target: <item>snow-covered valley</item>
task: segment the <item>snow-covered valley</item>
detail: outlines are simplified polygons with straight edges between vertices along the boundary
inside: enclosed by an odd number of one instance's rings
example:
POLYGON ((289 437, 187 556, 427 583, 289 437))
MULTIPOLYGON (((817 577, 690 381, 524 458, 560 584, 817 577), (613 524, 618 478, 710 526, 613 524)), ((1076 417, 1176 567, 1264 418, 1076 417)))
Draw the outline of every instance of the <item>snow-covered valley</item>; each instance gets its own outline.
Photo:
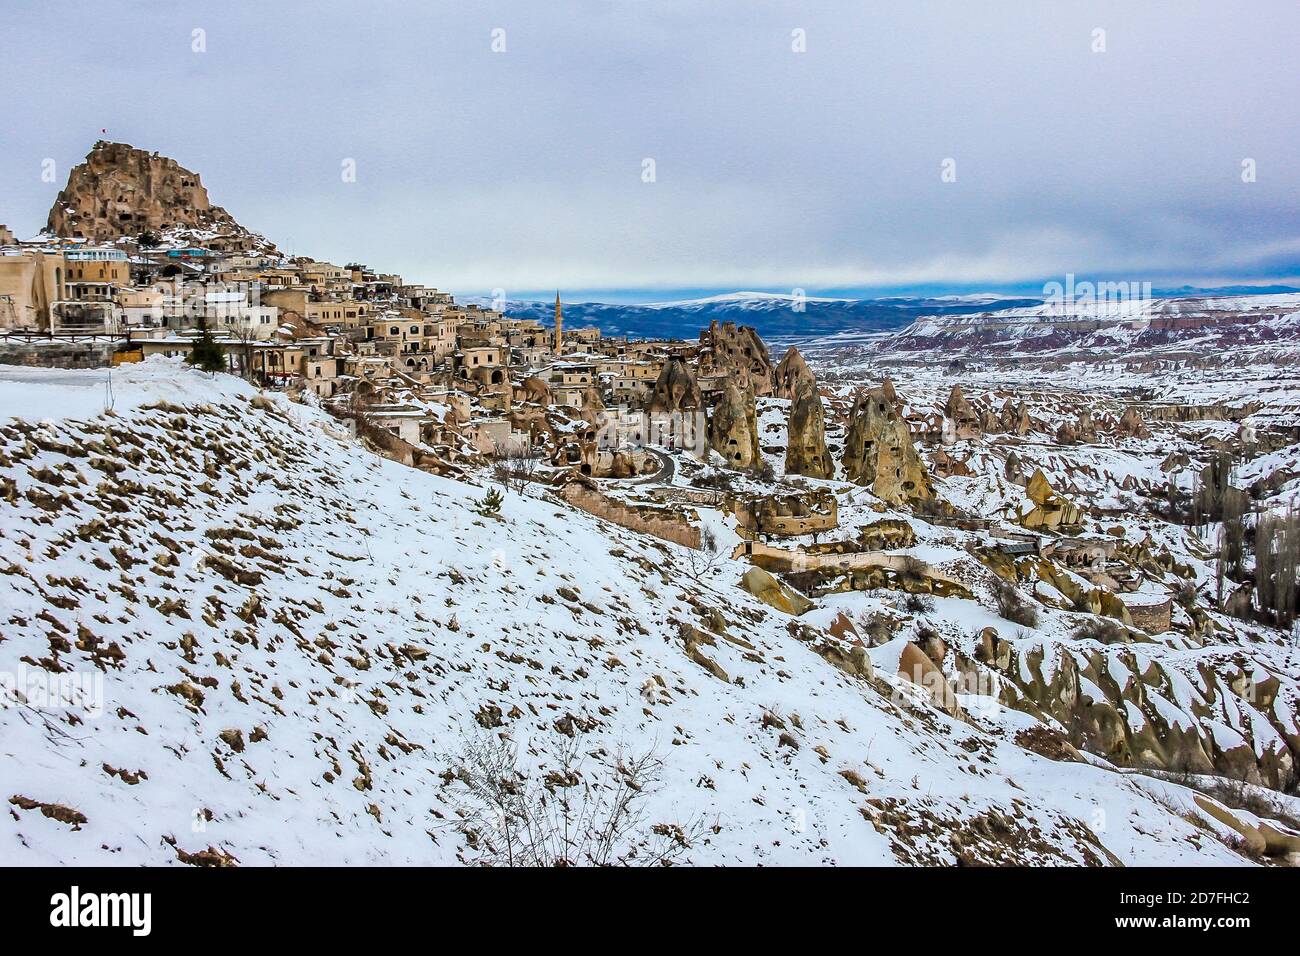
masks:
MULTIPOLYGON (((540 489, 508 492, 497 514, 482 505, 491 484, 448 480, 377 457, 320 410, 161 359, 114 372, 115 409, 104 412, 105 372, 18 373, 0 389, 0 490, 5 500, 0 532, 0 670, 11 676, 10 698, 0 713, 0 777, 7 806, 0 832, 0 861, 12 864, 441 864, 501 861, 500 851, 463 824, 469 798, 455 770, 476 747, 513 747, 522 780, 580 802, 617 790, 629 761, 649 755, 658 770, 612 860, 706 864, 1243 864, 1237 833, 1197 805, 1192 788, 1088 755, 1056 760, 1016 743, 1040 722, 990 696, 966 695, 956 716, 896 672, 913 623, 862 656, 833 621, 881 608, 914 619, 885 594, 833 594, 802 618, 781 613, 736 585, 750 564, 726 557, 699 574, 683 548, 593 518, 540 489)), ((972 647, 982 626, 1007 624, 974 600, 940 596, 927 619, 955 646, 972 647)), ((1276 711, 1295 725, 1296 652, 1267 646, 1249 651, 1283 678, 1276 711)), ((927 522, 914 519, 924 560, 971 562, 927 522)), ((1041 632, 1015 641, 1062 643, 1065 612, 1050 611, 1041 632)), ((1204 650, 1154 648, 1156 656, 1205 655, 1204 650)), ((1295 814, 1295 799, 1274 795, 1284 813, 1295 814)), ((1276 737, 1256 726, 1256 747, 1276 737)), ((1220 691, 1215 707, 1236 706, 1220 691)))

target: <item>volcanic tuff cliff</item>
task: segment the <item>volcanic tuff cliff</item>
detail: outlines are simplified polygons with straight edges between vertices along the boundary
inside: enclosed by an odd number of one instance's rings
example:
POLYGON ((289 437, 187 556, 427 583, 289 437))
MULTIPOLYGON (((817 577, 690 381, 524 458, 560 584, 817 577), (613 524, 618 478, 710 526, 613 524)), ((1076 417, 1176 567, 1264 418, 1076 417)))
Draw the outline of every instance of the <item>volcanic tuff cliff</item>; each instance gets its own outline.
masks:
POLYGON ((774 393, 775 371, 766 346, 753 327, 713 321, 700 335, 699 375, 703 376, 730 375, 740 387, 752 387, 756 396, 762 397, 774 393))
POLYGON ((202 241, 205 246, 218 249, 275 248, 268 241, 242 227, 225 209, 212 204, 198 174, 179 165, 175 160, 123 144, 98 141, 83 163, 71 169, 68 182, 57 198, 48 216, 47 231, 58 236, 104 242, 152 231, 162 238, 202 241))

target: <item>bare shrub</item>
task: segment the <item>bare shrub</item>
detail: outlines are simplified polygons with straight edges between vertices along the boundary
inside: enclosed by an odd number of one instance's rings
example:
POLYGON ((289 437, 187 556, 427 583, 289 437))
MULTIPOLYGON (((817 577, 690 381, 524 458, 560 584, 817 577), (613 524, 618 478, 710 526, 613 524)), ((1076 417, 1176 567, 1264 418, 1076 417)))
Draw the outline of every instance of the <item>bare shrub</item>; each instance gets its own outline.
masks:
POLYGON ((914 581, 923 580, 928 570, 927 563, 913 555, 908 554, 900 556, 900 567, 898 573, 903 579, 914 581))
POLYGON ((702 838, 708 828, 701 822, 646 824, 641 805, 659 782, 664 764, 650 751, 638 756, 617 753, 610 764, 588 774, 581 732, 562 739, 556 756, 558 767, 533 780, 519 769, 516 746, 498 736, 486 735, 467 741, 450 770, 450 783, 456 787, 452 827, 464 836, 473 854, 472 861, 482 866, 548 866, 669 865, 686 857, 694 841, 702 838))
POLYGON ((935 609, 935 601, 930 595, 918 593, 907 593, 903 601, 903 608, 910 613, 919 614, 931 614, 935 609))
POLYGON ((692 487, 723 492, 731 492, 734 488, 736 476, 732 473, 717 468, 694 476, 689 480, 692 487))
POLYGON ((859 629, 869 645, 873 647, 883 645, 893 638, 895 631, 895 627, 890 615, 877 611, 875 612, 865 612, 859 615, 857 623, 859 629))
POLYGON ((1077 640, 1094 640, 1107 644, 1118 643, 1124 641, 1126 634, 1125 629, 1115 621, 1103 618, 1095 617, 1083 622, 1075 629, 1072 636, 1077 640))
POLYGON ((512 444, 507 451, 498 455, 492 467, 493 478, 506 489, 522 495, 528 487, 536 478, 540 463, 540 457, 529 440, 521 444, 512 444))
POLYGON ((1009 621, 1030 628, 1037 626, 1039 619, 1038 609, 1023 597, 1015 586, 1006 581, 999 579, 993 585, 994 599, 999 615, 1009 621))
POLYGON ((711 526, 704 525, 701 530, 701 543, 699 549, 687 549, 686 563, 688 571, 692 578, 698 581, 721 564, 724 556, 723 548, 711 526))
POLYGON ((1174 584, 1171 589, 1171 597, 1178 604, 1189 609, 1194 606, 1198 597, 1198 591, 1194 580, 1182 580, 1174 584))

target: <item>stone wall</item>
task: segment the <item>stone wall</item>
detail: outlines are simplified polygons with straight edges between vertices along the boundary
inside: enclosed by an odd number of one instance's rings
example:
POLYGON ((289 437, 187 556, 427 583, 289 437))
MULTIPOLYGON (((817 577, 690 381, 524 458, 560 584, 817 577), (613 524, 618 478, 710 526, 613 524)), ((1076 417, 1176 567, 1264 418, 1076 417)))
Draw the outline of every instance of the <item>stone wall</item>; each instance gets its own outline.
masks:
POLYGON ((115 340, 30 340, 6 339, 0 341, 0 365, 14 365, 70 369, 100 368, 110 365, 114 349, 119 343, 115 340))
POLYGON ((740 528, 751 532, 787 536, 817 533, 833 530, 838 527, 837 501, 833 495, 825 492, 813 492, 799 495, 771 496, 749 499, 735 499, 728 503, 736 518, 740 528))
POLYGON ((638 507, 605 496, 576 482, 571 482, 558 491, 560 496, 571 505, 592 515, 623 527, 694 549, 701 548, 700 531, 688 519, 689 512, 672 512, 646 507, 638 507))
POLYGON ((1160 634, 1170 630, 1172 622, 1172 601, 1168 598, 1161 602, 1155 603, 1140 603, 1124 601, 1129 613, 1133 625, 1150 634, 1160 634))

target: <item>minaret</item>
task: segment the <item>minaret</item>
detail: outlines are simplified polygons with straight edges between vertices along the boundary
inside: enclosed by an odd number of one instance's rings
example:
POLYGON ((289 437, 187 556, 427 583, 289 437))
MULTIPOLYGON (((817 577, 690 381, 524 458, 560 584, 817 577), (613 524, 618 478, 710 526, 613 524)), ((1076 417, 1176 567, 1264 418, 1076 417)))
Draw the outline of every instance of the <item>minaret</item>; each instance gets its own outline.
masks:
POLYGON ((554 352, 557 356, 562 354, 562 310, 559 290, 557 290, 555 302, 554 325, 554 352))

